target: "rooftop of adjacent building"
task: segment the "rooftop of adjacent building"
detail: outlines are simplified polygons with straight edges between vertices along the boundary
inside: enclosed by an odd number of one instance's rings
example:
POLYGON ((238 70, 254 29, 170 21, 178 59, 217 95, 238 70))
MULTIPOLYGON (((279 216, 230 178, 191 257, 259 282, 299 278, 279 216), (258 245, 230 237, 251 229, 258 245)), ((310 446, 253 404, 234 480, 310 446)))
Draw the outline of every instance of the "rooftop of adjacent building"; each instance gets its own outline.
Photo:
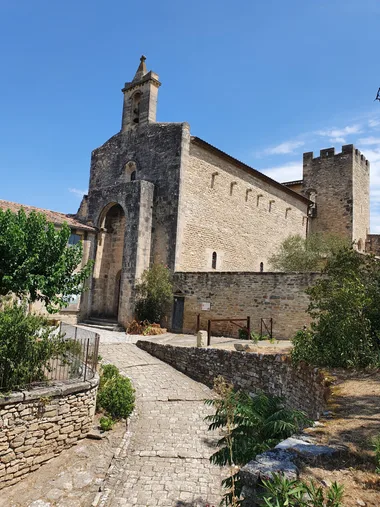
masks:
POLYGON ((22 209, 28 214, 33 211, 35 212, 44 214, 49 222, 53 223, 54 225, 61 226, 65 223, 72 229, 76 229, 83 230, 92 231, 96 230, 92 227, 84 224, 77 219, 71 214, 65 214, 60 212, 49 210, 27 205, 4 200, 0 200, 0 209, 5 210, 9 210, 15 213, 22 209))

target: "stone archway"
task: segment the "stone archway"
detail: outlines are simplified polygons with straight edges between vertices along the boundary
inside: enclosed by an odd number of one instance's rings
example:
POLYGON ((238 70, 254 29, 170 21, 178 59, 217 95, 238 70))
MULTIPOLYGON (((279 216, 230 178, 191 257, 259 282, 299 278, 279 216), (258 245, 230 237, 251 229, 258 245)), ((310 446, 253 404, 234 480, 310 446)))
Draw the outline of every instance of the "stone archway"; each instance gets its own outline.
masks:
POLYGON ((124 245, 125 225, 126 220, 124 210, 119 204, 111 203, 103 209, 99 222, 100 229, 94 271, 93 283, 92 316, 110 319, 118 319, 120 294, 120 286, 122 270, 124 245))

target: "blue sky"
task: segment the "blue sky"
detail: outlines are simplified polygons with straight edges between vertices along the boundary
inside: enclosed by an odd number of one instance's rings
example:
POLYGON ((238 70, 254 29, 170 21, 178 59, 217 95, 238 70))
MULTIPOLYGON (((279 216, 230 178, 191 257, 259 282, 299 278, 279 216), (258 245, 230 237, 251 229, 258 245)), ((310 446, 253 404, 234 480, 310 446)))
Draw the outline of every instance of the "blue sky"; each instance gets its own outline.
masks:
POLYGON ((162 84, 159 92, 158 121, 186 121, 190 123, 193 133, 280 181, 299 179, 302 173, 302 152, 335 146, 338 152, 342 144, 354 143, 371 162, 372 232, 380 232, 380 103, 373 101, 379 86, 380 1, 376 0, 243 0, 236 2, 221 0, 168 0, 137 2, 114 0, 67 0, 63 2, 52 0, 0 0, 0 42, 2 50, 2 78, 0 82, 0 198, 65 212, 75 212, 80 202, 80 194, 87 189, 91 151, 121 129, 122 85, 133 77, 141 54, 146 54, 148 68, 158 73, 162 84))

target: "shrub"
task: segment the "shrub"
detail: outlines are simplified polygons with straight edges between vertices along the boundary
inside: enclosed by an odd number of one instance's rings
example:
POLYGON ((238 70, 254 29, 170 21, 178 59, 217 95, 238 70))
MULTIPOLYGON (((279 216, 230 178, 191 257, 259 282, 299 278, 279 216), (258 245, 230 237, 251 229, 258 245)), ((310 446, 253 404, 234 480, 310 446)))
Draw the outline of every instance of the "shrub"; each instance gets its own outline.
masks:
POLYGON ((293 341, 292 359, 296 363, 302 360, 317 366, 352 368, 372 367, 379 365, 380 347, 380 309, 378 303, 380 296, 380 263, 372 257, 361 255, 351 249, 346 249, 339 252, 328 261, 325 271, 325 276, 317 281, 315 285, 307 290, 310 297, 308 312, 314 320, 310 329, 298 332, 293 341))
POLYGON ((282 474, 274 474, 270 480, 262 480, 262 484, 264 491, 262 496, 265 506, 270 507, 343 507, 342 499, 344 487, 334 482, 326 491, 320 486, 316 486, 313 481, 306 482, 298 480, 292 480, 288 479, 282 474))
POLYGON ((110 417, 106 416, 102 416, 99 421, 99 424, 102 431, 107 431, 111 430, 113 426, 115 421, 110 417))
POLYGON ((115 365, 109 364, 105 364, 107 365, 102 365, 102 369, 101 376, 102 380, 108 380, 111 378, 120 374, 119 370, 115 365))
POLYGON ((239 339, 244 340, 248 340, 249 336, 248 329, 246 328, 239 328, 238 331, 238 335, 239 339))
POLYGON ((135 400, 135 391, 132 386, 130 379, 126 377, 121 376, 118 371, 109 368, 107 371, 108 379, 102 376, 97 397, 97 406, 103 409, 110 416, 114 419, 127 418, 133 411, 135 400))
POLYGON ((173 291, 171 278, 171 274, 168 268, 161 264, 155 264, 149 269, 145 270, 141 278, 141 282, 136 286, 137 302, 135 308, 137 318, 141 321, 160 322, 168 310, 173 296, 173 291))
POLYGON ((205 401, 216 409, 215 414, 205 417, 210 424, 208 430, 223 429, 223 436, 217 443, 218 449, 210 458, 211 462, 220 466, 228 465, 232 467, 231 476, 221 482, 227 490, 224 500, 225 505, 238 505, 238 498, 241 492, 241 485, 239 477, 235 470, 236 466, 242 466, 259 454, 275 446, 282 440, 292 435, 310 422, 303 412, 284 408, 283 400, 277 397, 272 397, 259 392, 253 397, 242 391, 237 391, 221 377, 217 377, 214 382, 214 388, 219 397, 205 401))
POLYGON ((26 313, 26 306, 14 303, 4 303, 0 316, 0 387, 4 390, 8 391, 22 388, 34 381, 41 381, 45 379, 45 373, 49 368, 49 360, 63 350, 64 343, 59 335, 51 336, 53 328, 44 317, 26 313))
POLYGON ((250 335, 250 339, 255 343, 257 343, 261 340, 261 336, 257 333, 255 331, 251 331, 250 335))
POLYGON ((372 442, 375 454, 376 465, 376 473, 380 474, 380 435, 374 437, 372 442))

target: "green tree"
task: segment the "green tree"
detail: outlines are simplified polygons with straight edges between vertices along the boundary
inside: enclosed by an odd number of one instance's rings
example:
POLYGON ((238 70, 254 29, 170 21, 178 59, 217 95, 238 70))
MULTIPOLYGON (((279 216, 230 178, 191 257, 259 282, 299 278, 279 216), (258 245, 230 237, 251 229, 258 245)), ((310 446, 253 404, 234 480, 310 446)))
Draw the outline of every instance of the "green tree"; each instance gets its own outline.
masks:
POLYGON ((151 268, 144 271, 140 282, 136 287, 137 298, 136 309, 136 313, 139 320, 144 321, 146 320, 152 323, 159 323, 169 309, 173 294, 172 279, 171 274, 168 268, 161 264, 154 264, 151 268))
POLYGON ((295 362, 302 360, 317 366, 338 367, 346 368, 375 366, 379 364, 380 352, 380 263, 372 256, 362 255, 351 249, 344 249, 329 259, 322 278, 312 287, 306 290, 310 297, 309 313, 313 319, 310 329, 298 332, 293 341, 294 347, 292 353, 292 357, 295 362))
POLYGON ((82 247, 80 243, 74 246, 68 246, 68 241, 70 234, 70 229, 65 223, 58 231, 52 223, 48 223, 46 217, 41 213, 31 212, 28 216, 22 208, 18 213, 0 210, 0 295, 12 293, 31 302, 39 300, 45 303, 49 312, 55 312, 68 305, 68 296, 82 293, 83 285, 91 270, 91 262, 78 271, 77 268, 82 259, 82 247))
POLYGON ((313 233, 304 238, 299 235, 292 235, 285 239, 280 246, 277 252, 269 258, 269 263, 272 269, 279 271, 295 271, 300 272, 321 271, 329 258, 341 249, 349 246, 349 241, 338 236, 329 234, 313 233))

